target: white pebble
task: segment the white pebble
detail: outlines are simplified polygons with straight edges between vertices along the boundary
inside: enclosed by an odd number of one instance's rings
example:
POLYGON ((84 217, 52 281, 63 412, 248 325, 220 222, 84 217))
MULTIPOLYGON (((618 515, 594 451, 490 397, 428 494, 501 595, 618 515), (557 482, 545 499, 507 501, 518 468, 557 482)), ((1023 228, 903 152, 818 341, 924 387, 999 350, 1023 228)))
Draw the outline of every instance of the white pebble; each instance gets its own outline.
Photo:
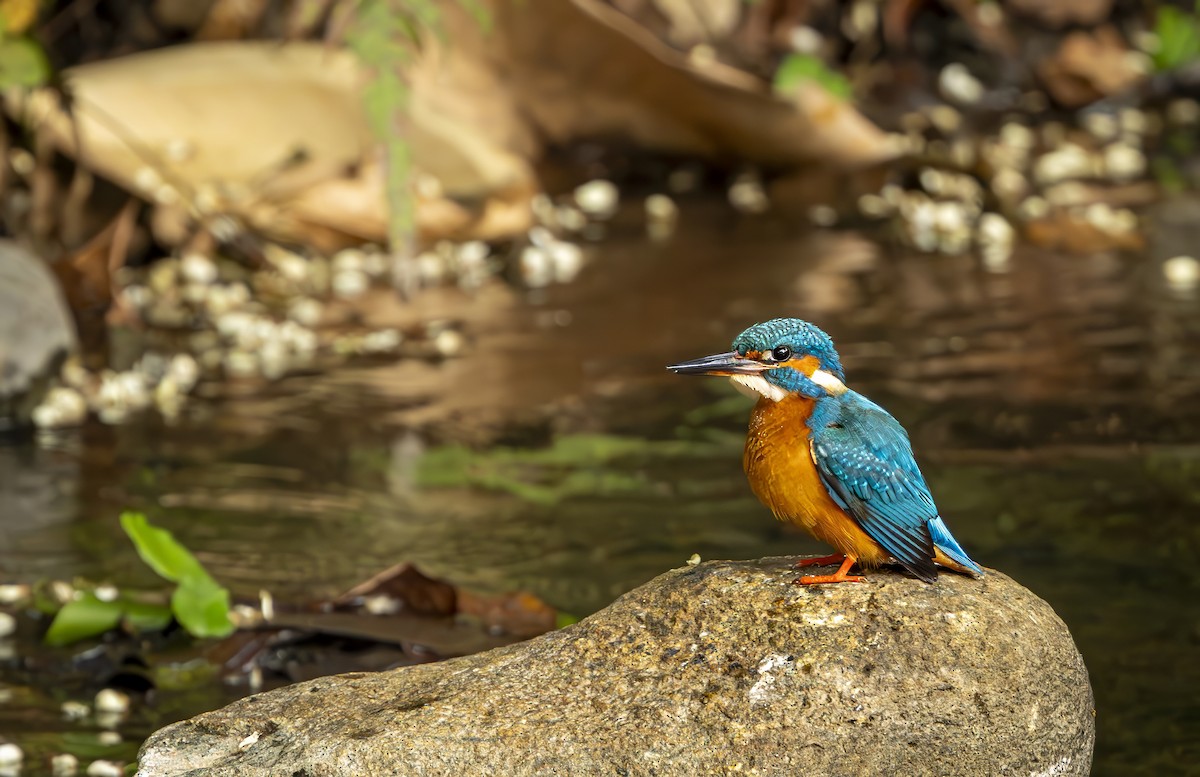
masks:
POLYGON ((87 418, 87 404, 82 394, 73 388, 57 387, 51 389, 43 400, 32 412, 31 417, 34 424, 40 428, 61 428, 81 425, 87 418))
POLYGON ((1164 262, 1162 270, 1167 283, 1176 290, 1188 291, 1196 289, 1200 284, 1200 263, 1193 256, 1182 255, 1169 258, 1164 262))
POLYGON ((1122 143, 1115 143, 1105 148, 1103 154, 1104 167, 1107 176, 1115 180, 1128 180, 1135 179, 1143 175, 1147 169, 1146 157, 1141 150, 1133 146, 1122 143))
POLYGON ((288 349, 285 343, 277 339, 273 339, 264 343, 258 352, 259 365, 263 376, 269 380, 277 380, 286 374, 290 366, 288 349))
POLYGON ((6 612, 0 611, 0 640, 15 634, 17 626, 15 617, 6 612))
POLYGON ((868 193, 860 196, 857 202, 857 208, 861 214, 870 218, 882 218, 891 214, 894 209, 891 203, 881 195, 868 193))
POLYGON ((555 209, 554 216, 555 223, 564 230, 571 232, 578 232, 584 229, 588 225, 587 216, 578 208, 568 205, 560 205, 555 209))
POLYGON ((200 368, 196 361, 190 354, 180 353, 172 357, 167 369, 167 377, 173 378, 182 393, 189 393, 199 380, 200 368))
POLYGON ((345 271, 354 271, 365 272, 366 268, 366 258, 365 254, 361 249, 355 248, 349 248, 341 250, 333 257, 332 264, 334 273, 345 271))
POLYGON ((490 246, 484 241, 474 240, 476 241, 469 241, 458 246, 455 252, 455 256, 458 262, 469 267, 475 267, 483 264, 488 258, 491 252, 490 246))
POLYGON ((323 312, 323 307, 318 300, 310 298, 301 298, 294 301, 288 308, 288 318, 305 327, 316 327, 320 322, 323 312))
POLYGON ((665 194, 654 194, 647 197, 644 204, 646 214, 648 235, 654 240, 664 240, 674 233, 679 217, 679 209, 675 201, 665 194))
POLYGON ((1034 178, 1043 186, 1052 184, 1068 179, 1089 177, 1095 173, 1096 165, 1091 155, 1084 148, 1072 143, 1062 143, 1058 148, 1038 158, 1034 164, 1034 178))
POLYGON ((1017 169, 1006 167, 997 171, 990 181, 990 188, 997 197, 1007 202, 1015 202, 1025 195, 1029 189, 1027 179, 1017 169))
POLYGON ((77 757, 69 753, 63 753, 51 757, 51 769, 53 777, 74 777, 78 772, 78 761, 77 757))
POLYGON ((972 105, 978 102, 984 95, 984 85, 961 63, 955 62, 947 65, 940 72, 938 82, 940 92, 945 98, 964 105, 972 105))
POLYGON ((456 330, 451 329, 447 329, 438 333, 434 340, 434 347, 439 354, 446 357, 452 357, 457 355, 462 351, 465 344, 465 340, 462 334, 456 330))
POLYGON ((116 600, 120 594, 119 590, 116 586, 109 584, 97 585, 93 590, 93 595, 99 600, 105 602, 112 602, 116 600))
POLYGON ((232 350, 224 355, 223 364, 226 371, 231 377, 242 378, 255 377, 259 371, 258 359, 256 353, 237 350, 232 350))
POLYGON ((1014 122, 1009 122, 1002 126, 999 134, 1001 142, 1005 145, 1027 151, 1032 149, 1035 143, 1035 137, 1033 131, 1027 126, 1014 122))
POLYGON ((422 284, 428 286, 440 284, 447 278, 447 268, 445 260, 436 253, 427 251, 420 254, 415 258, 416 273, 422 284))
POLYGON ((361 296, 368 290, 370 283, 368 276, 360 270, 346 269, 335 272, 332 279, 332 288, 335 295, 344 299, 349 299, 361 296))
POLYGON ((0 766, 10 767, 19 765, 23 762, 24 754, 19 746, 13 743, 0 744, 0 766))
POLYGON ((581 185, 574 190, 574 198, 576 203, 583 212, 593 218, 604 219, 610 217, 615 213, 619 203, 619 193, 615 184, 608 180, 598 179, 581 185))
POLYGON ((1018 208, 1018 215, 1024 220, 1032 221, 1043 218, 1049 214, 1050 205, 1043 197, 1031 196, 1021 202, 1018 208))
POLYGON ((31 587, 27 584, 0 584, 0 604, 7 605, 12 605, 22 603, 30 597, 31 593, 31 587))
POLYGON ((61 708, 62 717, 68 721, 78 721, 86 719, 91 713, 91 708, 86 704, 82 702, 69 700, 62 703, 61 708))
POLYGON ((363 353, 370 354, 386 353, 393 351, 400 345, 402 339, 400 331, 393 329, 386 329, 370 332, 363 337, 360 348, 363 353))
POLYGON ((755 175, 743 175, 736 180, 728 190, 728 200, 735 209, 744 213, 757 214, 766 211, 769 206, 769 201, 760 180, 755 175))
POLYGON ((1117 118, 1114 114, 1104 111, 1093 111, 1086 114, 1082 119, 1082 124, 1085 130, 1094 138, 1103 142, 1107 142, 1115 138, 1119 131, 1119 124, 1117 118))
POLYGON ((821 51, 824 41, 822 34, 812 27, 805 25, 797 25, 790 30, 788 37, 789 44, 794 52, 814 56, 818 55, 821 51))
POLYGON ((112 747, 121 744, 124 740, 121 734, 116 731, 103 731, 98 733, 96 739, 98 744, 107 747, 112 747))
POLYGON ((554 274, 554 268, 547 252, 532 244, 522 250, 519 260, 519 268, 522 280, 527 287, 534 288, 541 288, 549 285, 553 282, 554 274))
POLYGON ((550 246, 548 254, 553 270, 554 280, 559 283, 568 283, 577 276, 583 265, 583 252, 581 247, 572 243, 559 241, 550 246))
POLYGON ((130 708, 130 698, 125 694, 112 688, 105 688, 98 692, 94 700, 94 708, 99 713, 110 713, 123 714, 130 708))
POLYGON ((210 257, 197 253, 189 253, 180 259, 180 272, 184 279, 190 283, 198 285, 210 285, 218 279, 219 272, 215 263, 210 257))
POLYGON ((89 765, 86 771, 87 777, 123 777, 124 773, 122 764, 116 762, 105 760, 96 760, 89 765))

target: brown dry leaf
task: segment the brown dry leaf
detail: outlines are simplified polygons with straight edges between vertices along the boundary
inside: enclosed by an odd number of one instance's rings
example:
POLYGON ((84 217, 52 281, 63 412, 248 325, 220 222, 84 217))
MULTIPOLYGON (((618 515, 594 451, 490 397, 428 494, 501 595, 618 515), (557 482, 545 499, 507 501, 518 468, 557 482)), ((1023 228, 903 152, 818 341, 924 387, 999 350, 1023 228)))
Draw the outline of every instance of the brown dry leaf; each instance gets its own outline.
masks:
POLYGON ((1109 18, 1114 5, 1114 0, 1005 0, 1004 5, 1014 13, 1034 19, 1051 29, 1060 29, 1069 25, 1089 26, 1098 24, 1109 18))
POLYGON ((508 87, 520 110, 552 144, 566 144, 583 139, 615 140, 654 151, 693 156, 725 163, 740 161, 772 168, 791 168, 815 163, 844 169, 871 166, 897 157, 897 149, 887 136, 853 108, 816 89, 802 90, 795 101, 776 97, 762 80, 716 62, 700 68, 616 9, 597 0, 496 0, 494 6, 496 34, 487 40, 487 56, 508 75, 508 87))
MULTIPOLYGON (((280 239, 318 238, 336 248, 339 243, 385 240, 387 219, 382 177, 373 162, 378 152, 362 107, 361 89, 367 77, 351 53, 310 43, 223 42, 181 45, 67 70, 82 149, 55 92, 40 89, 29 98, 10 94, 14 115, 47 129, 58 148, 91 169, 158 206, 159 239, 182 241, 190 232, 187 224, 200 212, 226 212, 242 217, 256 230, 280 239)), ((481 72, 479 63, 445 54, 441 45, 433 42, 412 75, 410 146, 419 171, 435 180, 440 192, 418 202, 418 224, 427 236, 509 236, 529 227, 528 198, 537 188, 528 158, 535 150, 528 134, 516 142, 524 153, 515 153, 497 141, 519 123, 490 72, 481 72)))
POLYGON ((1047 90, 1060 105, 1073 108, 1082 106, 1129 89, 1143 77, 1130 63, 1128 46, 1115 27, 1108 25, 1090 32, 1076 31, 1066 36, 1056 52, 1039 63, 1037 71, 1047 90))
POLYGON ((404 562, 383 571, 337 597, 331 604, 338 608, 352 607, 364 598, 376 596, 385 596, 400 603, 403 610, 423 616, 449 616, 458 611, 456 587, 442 581, 430 578, 422 573, 412 564, 404 562))

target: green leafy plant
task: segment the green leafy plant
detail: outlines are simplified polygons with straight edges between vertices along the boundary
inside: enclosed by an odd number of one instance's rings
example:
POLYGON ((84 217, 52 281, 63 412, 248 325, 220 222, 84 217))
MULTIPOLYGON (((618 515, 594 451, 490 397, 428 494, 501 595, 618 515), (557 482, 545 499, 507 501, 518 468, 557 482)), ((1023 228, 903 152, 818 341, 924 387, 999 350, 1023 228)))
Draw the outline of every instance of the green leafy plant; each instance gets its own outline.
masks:
POLYGON ((832 70, 819 58, 811 55, 794 53, 784 59, 774 77, 774 91, 785 93, 806 82, 814 82, 834 96, 847 101, 852 95, 852 89, 848 80, 838 72, 832 70))
POLYGON ((0 0, 0 90, 15 87, 32 88, 46 83, 51 75, 51 67, 42 46, 25 33, 36 19, 39 4, 34 0, 0 0))
MULTIPOLYGON (((385 184, 389 213, 388 235, 389 247, 394 255, 403 256, 411 253, 411 242, 415 233, 415 207, 410 184, 412 169, 411 150, 407 140, 407 111, 410 93, 405 71, 414 63, 425 35, 441 33, 441 11, 436 0, 356 0, 351 23, 346 34, 346 44, 373 73, 371 82, 364 89, 364 100, 367 117, 373 131, 383 144, 386 174, 385 184)), ((481 0, 458 0, 459 4, 482 26, 487 27, 489 13, 481 0)))
POLYGON ((61 607, 44 638, 49 645, 65 645, 103 633, 123 623, 135 631, 153 631, 165 628, 173 617, 192 635, 199 638, 228 636, 235 628, 229 616, 230 594, 214 580, 195 557, 166 530, 152 526, 142 513, 124 512, 120 519, 122 528, 133 543, 139 555, 157 574, 176 584, 169 605, 142 601, 124 593, 112 599, 102 599, 93 592, 87 592, 61 607))
POLYGON ((1155 68, 1160 71, 1171 70, 1187 64, 1200 58, 1200 1, 1192 13, 1171 5, 1163 4, 1158 8, 1155 24, 1155 31, 1158 41, 1152 57, 1155 68))

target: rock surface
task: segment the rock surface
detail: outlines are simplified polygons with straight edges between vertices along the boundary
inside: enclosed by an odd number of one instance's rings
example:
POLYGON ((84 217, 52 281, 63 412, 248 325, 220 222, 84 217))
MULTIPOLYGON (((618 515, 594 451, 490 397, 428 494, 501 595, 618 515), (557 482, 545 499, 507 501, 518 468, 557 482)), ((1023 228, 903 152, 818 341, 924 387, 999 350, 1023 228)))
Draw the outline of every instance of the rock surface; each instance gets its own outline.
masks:
POLYGON ((43 261, 12 241, 0 239, 0 430, 10 426, 24 424, 44 392, 46 379, 58 368, 61 359, 76 346, 75 326, 56 280, 43 261))
POLYGON ((1088 775, 1094 739, 1093 699, 1085 666, 1065 626, 1045 602, 996 571, 979 581, 946 573, 932 586, 886 571, 873 572, 866 583, 798 589, 788 558, 757 562, 716 561, 667 572, 571 627, 516 645, 460 659, 388 672, 322 678, 249 698, 158 731, 142 748, 139 775, 568 774, 688 775, 738 773, 769 775, 866 775, 891 774, 1088 775))

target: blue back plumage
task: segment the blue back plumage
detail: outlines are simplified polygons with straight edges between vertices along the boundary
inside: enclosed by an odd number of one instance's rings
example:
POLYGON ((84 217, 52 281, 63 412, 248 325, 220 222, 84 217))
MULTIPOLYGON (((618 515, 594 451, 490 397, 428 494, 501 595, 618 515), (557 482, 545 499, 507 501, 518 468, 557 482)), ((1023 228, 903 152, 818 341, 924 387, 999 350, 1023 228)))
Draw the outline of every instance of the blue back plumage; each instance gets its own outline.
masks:
POLYGON ((817 400, 809 420, 813 456, 822 480, 832 498, 855 519, 864 530, 902 565, 919 578, 929 581, 936 579, 937 573, 933 560, 935 547, 963 566, 982 576, 983 570, 970 559, 954 539, 940 517, 924 478, 916 463, 906 431, 887 411, 856 392, 848 391, 839 395, 829 395, 817 400))

